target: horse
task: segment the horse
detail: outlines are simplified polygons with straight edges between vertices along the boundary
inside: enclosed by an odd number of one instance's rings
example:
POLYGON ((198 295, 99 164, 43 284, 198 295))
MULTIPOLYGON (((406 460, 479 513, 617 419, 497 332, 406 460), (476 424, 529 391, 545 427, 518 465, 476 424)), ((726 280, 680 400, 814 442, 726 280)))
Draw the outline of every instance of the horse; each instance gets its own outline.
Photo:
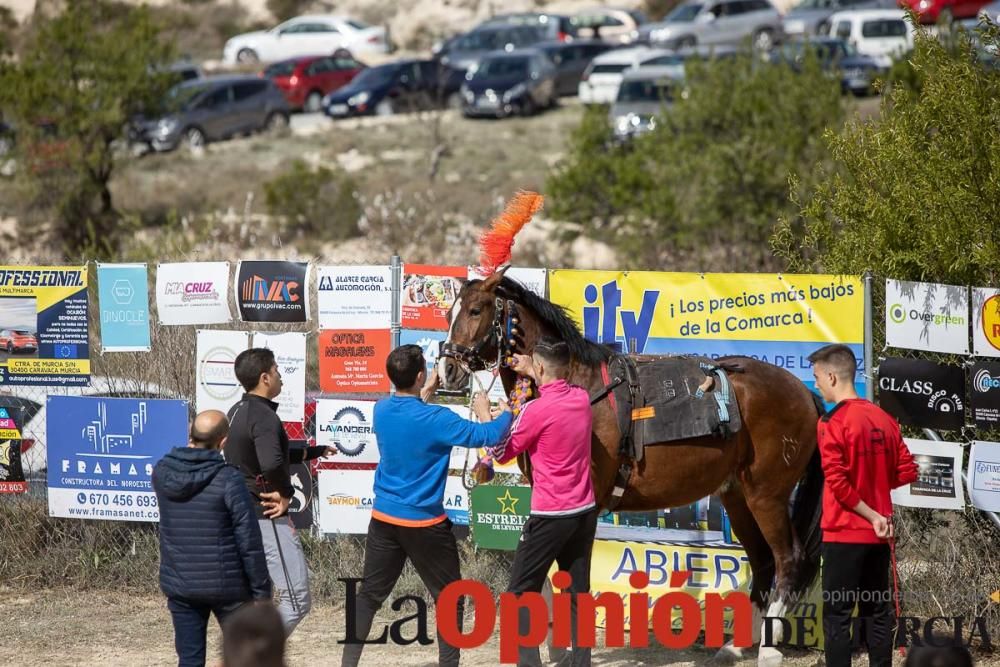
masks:
MULTIPOLYGON (((619 511, 648 511, 683 506, 717 493, 730 519, 731 528, 745 550, 752 574, 750 597, 753 604, 753 642, 758 644, 765 604, 768 617, 784 616, 790 601, 809 586, 818 568, 822 473, 816 441, 816 424, 823 411, 822 401, 797 378, 782 368, 746 357, 728 357, 716 362, 740 369, 729 376, 744 427, 725 438, 708 436, 646 447, 642 461, 625 468, 628 483, 614 510, 619 511), (789 516, 790 497, 801 480, 795 503, 789 516), (770 595, 773 580, 775 595, 770 595)), ((503 267, 483 280, 465 282, 449 312, 449 332, 438 360, 438 375, 444 389, 465 387, 472 371, 495 366, 508 395, 517 380, 514 373, 499 362, 506 351, 530 354, 536 341, 545 334, 567 342, 573 357, 569 380, 597 397, 606 388, 602 370, 615 351, 585 339, 566 311, 503 275, 503 267), (514 340, 506 326, 508 301, 515 303, 517 325, 514 340)), ((621 432, 615 410, 606 399, 592 403, 592 479, 599 506, 609 508, 619 469, 630 464, 620 453, 621 432)), ((761 647, 758 654, 758 665, 780 665, 781 653, 774 647, 761 647)), ((743 651, 731 641, 714 656, 719 663, 743 658, 743 651)), ((530 461, 519 456, 519 468, 530 479, 530 461)), ((775 634, 780 642, 780 624, 774 624, 775 634)))

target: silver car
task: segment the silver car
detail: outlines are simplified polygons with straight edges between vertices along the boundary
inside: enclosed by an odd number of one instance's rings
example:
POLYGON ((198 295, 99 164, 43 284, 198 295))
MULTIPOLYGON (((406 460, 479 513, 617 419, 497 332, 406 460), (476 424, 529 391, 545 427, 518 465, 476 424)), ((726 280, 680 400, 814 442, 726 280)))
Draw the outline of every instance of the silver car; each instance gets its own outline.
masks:
POLYGON ((683 79, 677 76, 677 69, 672 66, 648 66, 626 72, 619 88, 618 95, 609 112, 609 120, 613 128, 614 138, 618 141, 626 141, 655 128, 657 116, 672 104, 683 86, 683 79))
POLYGON ((673 48, 678 48, 708 45, 739 45, 748 41, 757 49, 767 51, 783 38, 782 20, 779 11, 767 0, 690 0, 677 7, 660 22, 640 28, 638 41, 673 48))
POLYGON ((786 14, 783 20, 783 28, 785 35, 789 37, 804 36, 812 36, 826 33, 830 16, 838 11, 849 9, 861 9, 894 8, 897 3, 893 0, 803 0, 786 14))

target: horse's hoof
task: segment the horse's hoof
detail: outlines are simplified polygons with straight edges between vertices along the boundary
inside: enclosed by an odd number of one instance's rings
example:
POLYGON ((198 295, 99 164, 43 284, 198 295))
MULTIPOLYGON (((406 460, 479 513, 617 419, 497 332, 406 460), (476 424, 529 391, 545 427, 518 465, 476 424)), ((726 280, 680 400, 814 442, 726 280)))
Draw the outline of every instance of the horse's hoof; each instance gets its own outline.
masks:
POLYGON ((773 647, 761 647, 758 656, 758 667, 780 667, 782 663, 783 657, 780 651, 773 647))
POLYGON ((707 663, 708 665, 721 667, 739 662, 744 659, 744 652, 742 648, 737 647, 730 645, 725 645, 717 651, 711 659, 707 663))

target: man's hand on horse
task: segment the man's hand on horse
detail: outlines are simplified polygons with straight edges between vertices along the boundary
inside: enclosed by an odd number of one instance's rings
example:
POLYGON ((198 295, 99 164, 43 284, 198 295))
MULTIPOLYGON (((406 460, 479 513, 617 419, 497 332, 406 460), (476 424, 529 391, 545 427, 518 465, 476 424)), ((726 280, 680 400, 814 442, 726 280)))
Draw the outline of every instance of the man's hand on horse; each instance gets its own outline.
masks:
POLYGON ((513 360, 510 366, 515 372, 535 380, 533 370, 533 364, 531 355, 521 354, 513 354, 513 360))
POLYGON ((499 417, 502 413, 511 411, 510 407, 507 401, 501 399, 496 407, 491 408, 490 412, 492 417, 495 418, 499 417))
POLYGON ((432 370, 420 392, 420 397, 423 402, 427 402, 435 393, 440 383, 438 372, 436 364, 432 370))

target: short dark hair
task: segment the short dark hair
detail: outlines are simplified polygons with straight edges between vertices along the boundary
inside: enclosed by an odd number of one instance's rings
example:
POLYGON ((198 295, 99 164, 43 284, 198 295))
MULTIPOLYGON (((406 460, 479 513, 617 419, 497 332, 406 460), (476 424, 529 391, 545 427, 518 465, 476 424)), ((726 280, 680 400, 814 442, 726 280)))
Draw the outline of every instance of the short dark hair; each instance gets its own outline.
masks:
POLYGON ((911 647, 906 658, 905 667, 973 667, 973 660, 971 654, 967 648, 960 644, 956 644, 953 637, 944 636, 938 637, 935 641, 939 646, 931 646, 911 647))
POLYGON ((284 667, 285 642, 286 638, 281 616, 274 605, 257 603, 245 605, 228 617, 223 626, 223 664, 227 667, 241 667, 245 665, 253 665, 257 667, 284 667))
POLYGON ((237 355, 234 364, 234 371, 237 379, 247 392, 253 391, 259 385, 261 375, 270 371, 275 364, 275 357, 273 351, 267 348, 250 348, 237 355))
POLYGON ((548 365, 552 376, 559 378, 565 378, 568 374, 571 358, 571 352, 569 346, 566 342, 551 336, 542 336, 536 343, 533 350, 533 354, 539 357, 548 365))
POLYGON ((833 344, 822 347, 809 355, 808 360, 814 365, 819 363, 829 366, 838 377, 845 381, 853 382, 858 367, 854 353, 848 346, 841 344, 833 344))
POLYGON ((398 347, 391 351, 386 360, 386 368, 388 376, 397 390, 407 390, 413 387, 420 372, 426 369, 426 362, 423 355, 423 350, 419 345, 409 344, 398 347))

